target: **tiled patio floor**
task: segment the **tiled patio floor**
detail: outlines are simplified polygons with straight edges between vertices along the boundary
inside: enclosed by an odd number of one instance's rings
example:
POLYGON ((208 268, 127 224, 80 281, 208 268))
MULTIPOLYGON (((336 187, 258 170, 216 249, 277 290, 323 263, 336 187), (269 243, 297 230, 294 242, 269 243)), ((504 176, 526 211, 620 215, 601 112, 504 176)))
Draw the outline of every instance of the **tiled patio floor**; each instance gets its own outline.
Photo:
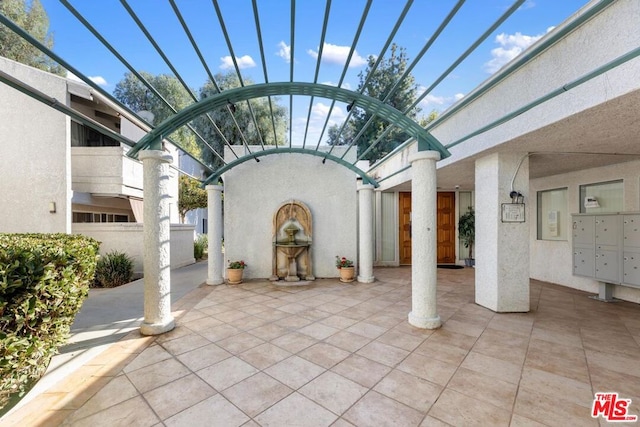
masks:
POLYGON ((375 269, 377 281, 372 284, 344 284, 331 280, 319 280, 307 287, 276 287, 266 281, 253 281, 237 286, 201 287, 182 299, 176 308, 177 329, 156 338, 131 333, 56 387, 33 400, 6 420, 6 425, 141 426, 407 426, 431 426, 454 425, 526 426, 545 425, 574 426, 607 425, 606 421, 589 416, 595 391, 616 392, 632 401, 630 414, 640 414, 640 306, 626 302, 604 303, 589 298, 585 293, 532 280, 530 314, 498 314, 474 304, 473 269, 438 270, 438 311, 445 324, 437 331, 416 330, 407 323, 411 292, 409 268, 375 269))

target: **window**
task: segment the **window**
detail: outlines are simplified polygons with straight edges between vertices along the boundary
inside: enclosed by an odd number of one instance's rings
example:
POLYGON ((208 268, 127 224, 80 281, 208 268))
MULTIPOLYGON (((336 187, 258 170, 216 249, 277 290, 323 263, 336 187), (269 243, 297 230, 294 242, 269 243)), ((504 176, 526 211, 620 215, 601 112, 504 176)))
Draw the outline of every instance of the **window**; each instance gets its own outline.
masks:
POLYGON ((71 145, 74 147, 95 147, 116 146, 120 146, 119 142, 111 138, 83 125, 73 121, 71 121, 71 145))
POLYGON ((559 240, 564 241, 568 240, 568 232, 567 228, 568 220, 567 188, 556 189, 541 191, 537 192, 537 240, 559 240))
POLYGON ((579 202, 580 208, 580 213, 614 213, 623 211, 623 180, 617 180, 608 182, 589 184, 580 186, 580 198, 579 202))
POLYGON ((73 212, 73 223, 95 223, 118 222, 129 222, 129 216, 124 214, 100 213, 77 212, 73 212))

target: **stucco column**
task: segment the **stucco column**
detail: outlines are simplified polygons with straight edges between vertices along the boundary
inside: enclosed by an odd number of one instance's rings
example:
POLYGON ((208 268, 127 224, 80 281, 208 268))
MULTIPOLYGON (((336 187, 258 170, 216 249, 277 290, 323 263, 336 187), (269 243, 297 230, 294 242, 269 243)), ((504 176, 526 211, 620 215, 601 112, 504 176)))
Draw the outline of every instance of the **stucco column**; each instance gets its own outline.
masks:
POLYGON ((363 283, 372 283, 375 279, 373 275, 373 222, 374 218, 373 213, 373 195, 374 186, 370 184, 365 184, 359 183, 358 187, 359 203, 359 251, 358 272, 357 281, 363 283))
POLYGON ((208 198, 208 275, 206 282, 209 285, 218 285, 224 283, 222 244, 222 233, 223 229, 222 218, 222 195, 223 187, 219 185, 207 185, 206 187, 208 198))
POLYGON ((172 330, 175 325, 171 312, 170 283, 170 223, 169 200, 170 173, 169 166, 173 158, 168 154, 159 150, 142 150, 138 157, 143 163, 144 208, 143 210, 144 252, 144 320, 139 331, 144 335, 156 335, 172 330))
POLYGON ((436 162, 441 158, 438 151, 420 151, 409 156, 412 175, 412 193, 411 197, 412 209, 411 215, 412 239, 412 310, 407 317, 410 324, 419 328, 434 329, 441 327, 441 319, 437 313, 436 300, 437 278, 437 205, 436 162))
POLYGON ((476 236, 474 249, 476 274, 475 283, 476 303, 497 312, 528 312, 530 308, 529 295, 529 268, 530 264, 529 251, 530 240, 529 229, 532 219, 525 211, 524 218, 526 222, 503 222, 502 217, 502 204, 513 202, 510 197, 512 179, 514 190, 519 192, 524 196, 525 206, 528 199, 529 179, 529 162, 526 153, 496 153, 476 160, 475 169, 476 194, 475 199, 475 222, 476 236))

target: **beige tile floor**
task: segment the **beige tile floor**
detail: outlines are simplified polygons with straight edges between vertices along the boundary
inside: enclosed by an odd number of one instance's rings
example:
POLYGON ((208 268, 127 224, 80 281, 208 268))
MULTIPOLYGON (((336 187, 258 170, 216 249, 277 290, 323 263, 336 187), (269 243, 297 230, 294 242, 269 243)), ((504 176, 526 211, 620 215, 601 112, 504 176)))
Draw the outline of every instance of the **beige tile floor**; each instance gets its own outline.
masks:
POLYGON ((333 280, 319 280, 307 287, 276 287, 266 281, 251 281, 238 286, 199 287, 174 306, 177 329, 159 337, 142 337, 134 331, 57 385, 2 421, 3 425, 137 426, 437 426, 449 425, 526 426, 552 425, 565 426, 607 425, 606 421, 589 416, 595 391, 614 391, 632 400, 630 413, 640 414, 640 305, 623 302, 605 303, 590 299, 586 293, 542 282, 531 280, 531 312, 524 314, 498 314, 474 304, 474 269, 438 270, 438 311, 445 324, 441 329, 430 331, 413 328, 405 321, 411 305, 410 268, 375 269, 375 284, 343 284, 333 280))

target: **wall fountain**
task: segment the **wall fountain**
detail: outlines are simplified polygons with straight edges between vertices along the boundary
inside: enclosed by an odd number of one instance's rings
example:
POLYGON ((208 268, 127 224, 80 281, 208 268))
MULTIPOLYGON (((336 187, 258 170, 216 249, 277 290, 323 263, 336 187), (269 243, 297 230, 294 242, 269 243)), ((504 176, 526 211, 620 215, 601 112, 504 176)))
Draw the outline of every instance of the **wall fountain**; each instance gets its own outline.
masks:
POLYGON ((315 280, 312 270, 311 254, 312 232, 312 223, 311 212, 305 204, 297 200, 291 200, 282 204, 276 211, 273 218, 273 259, 272 263, 273 271, 270 280, 275 281, 283 279, 288 282, 297 282, 301 280, 315 280))

